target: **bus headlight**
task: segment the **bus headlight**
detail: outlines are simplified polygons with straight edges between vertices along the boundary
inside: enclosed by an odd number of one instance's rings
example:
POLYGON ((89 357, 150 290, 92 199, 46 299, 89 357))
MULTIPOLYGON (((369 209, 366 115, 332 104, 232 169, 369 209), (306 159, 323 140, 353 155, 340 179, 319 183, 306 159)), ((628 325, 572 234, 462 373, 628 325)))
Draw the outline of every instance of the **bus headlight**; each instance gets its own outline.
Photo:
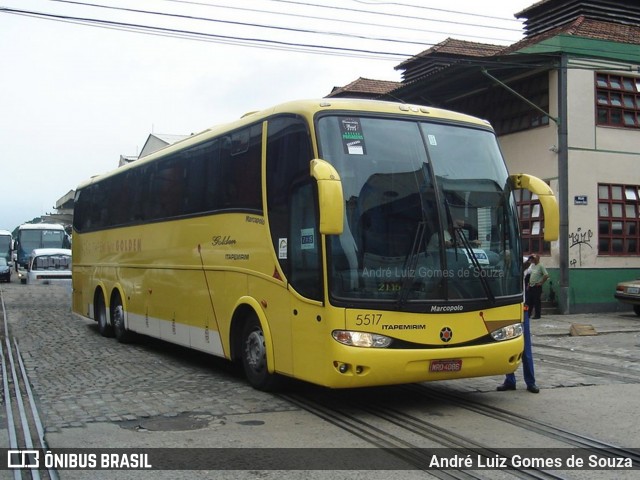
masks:
POLYGON ((391 338, 382 335, 355 331, 336 330, 332 332, 333 338, 340 343, 351 346, 374 348, 386 348, 390 346, 392 342, 391 338))
POLYGON ((492 338, 497 341, 501 341, 516 338, 523 334, 523 328, 522 323, 516 323, 511 325, 503 327, 492 332, 491 333, 492 338))

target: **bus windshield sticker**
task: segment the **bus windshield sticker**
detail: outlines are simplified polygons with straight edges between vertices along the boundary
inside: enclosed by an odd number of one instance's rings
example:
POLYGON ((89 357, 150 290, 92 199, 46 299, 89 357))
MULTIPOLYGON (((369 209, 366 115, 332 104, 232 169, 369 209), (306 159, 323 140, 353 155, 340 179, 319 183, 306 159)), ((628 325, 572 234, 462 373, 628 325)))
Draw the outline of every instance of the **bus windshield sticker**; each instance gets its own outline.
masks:
POLYGON ((286 238, 279 238, 278 243, 279 247, 278 258, 281 259, 287 259, 287 249, 288 239, 286 238))
POLYGON ((429 144, 432 146, 437 146, 437 141, 435 135, 429 134, 428 136, 429 144))
POLYGON ((301 250, 311 250, 315 248, 314 229, 312 228, 301 229, 301 250))
POLYGON ((366 155, 366 149, 364 141, 364 137, 361 124, 359 118, 348 117, 340 119, 340 127, 343 145, 345 154, 354 155, 366 155))

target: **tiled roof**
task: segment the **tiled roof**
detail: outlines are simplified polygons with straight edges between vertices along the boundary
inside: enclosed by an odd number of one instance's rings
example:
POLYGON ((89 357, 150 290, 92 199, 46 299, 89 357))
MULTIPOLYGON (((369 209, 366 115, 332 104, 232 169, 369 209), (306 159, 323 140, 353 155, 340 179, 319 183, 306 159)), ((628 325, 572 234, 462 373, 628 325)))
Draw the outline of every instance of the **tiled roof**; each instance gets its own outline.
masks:
POLYGON ((415 61, 422 58, 431 56, 434 54, 441 54, 461 56, 470 56, 483 57, 497 54, 505 47, 498 45, 467 41, 451 38, 447 39, 420 53, 412 57, 395 67, 396 70, 405 68, 410 64, 415 61))
MULTIPOLYGON (((604 21, 583 16, 579 16, 572 21, 539 34, 530 36, 510 46, 503 46, 458 40, 450 38, 412 57, 395 67, 396 70, 403 70, 403 84, 410 83, 443 70, 456 62, 457 58, 481 57, 486 58, 514 53, 527 47, 537 45, 551 38, 563 35, 602 40, 635 45, 640 45, 640 25, 624 24, 604 21)), ((540 5, 552 0, 543 0, 540 5)))
POLYGON ((506 47, 498 45, 467 41, 450 38, 446 40, 419 54, 412 57, 395 67, 396 70, 404 70, 402 75, 403 83, 411 83, 423 77, 428 76, 440 71, 456 61, 456 59, 463 59, 471 57, 490 57, 498 54, 506 47))
POLYGON ((516 18, 525 19, 523 26, 526 37, 531 37, 570 23, 582 16, 591 19, 614 24, 633 25, 640 25, 640 2, 636 0, 546 0, 537 3, 516 14, 516 18))
POLYGON ((545 3, 549 3, 553 1, 554 0, 542 0, 538 2, 527 7, 520 12, 516 13, 514 16, 517 18, 527 18, 529 13, 533 10, 545 4, 545 3))
POLYGON ((596 20, 581 16, 569 23, 540 34, 526 38, 504 49, 501 54, 511 53, 527 47, 542 43, 545 40, 561 35, 566 35, 578 37, 611 41, 620 43, 635 44, 640 44, 640 26, 614 23, 596 20))
POLYGON ((581 17, 574 22, 574 24, 564 33, 581 37, 619 42, 619 43, 640 44, 640 25, 621 24, 602 21, 581 17))
POLYGON ((385 94, 395 89, 402 84, 399 82, 393 81, 369 79, 361 77, 356 80, 343 87, 334 87, 330 94, 326 97, 334 97, 343 96, 351 94, 365 94, 368 96, 375 96, 385 94))

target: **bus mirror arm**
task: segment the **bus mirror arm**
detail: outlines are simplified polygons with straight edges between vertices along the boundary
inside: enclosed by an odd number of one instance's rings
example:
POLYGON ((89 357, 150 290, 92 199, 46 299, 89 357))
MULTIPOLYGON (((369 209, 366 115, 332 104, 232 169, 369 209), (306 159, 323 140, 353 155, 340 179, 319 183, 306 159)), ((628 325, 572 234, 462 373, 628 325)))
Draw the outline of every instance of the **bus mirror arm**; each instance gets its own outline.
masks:
POLYGON ((319 229, 321 234, 328 235, 338 235, 343 232, 344 224, 344 201, 342 185, 339 174, 331 164, 321 159, 313 159, 310 163, 310 174, 316 181, 317 185, 320 220, 319 229))
POLYGON ((558 239, 559 235, 559 209, 556 197, 547 183, 540 179, 534 176, 525 174, 514 174, 510 176, 511 185, 513 189, 526 189, 537 195, 544 212, 544 241, 554 241, 558 239))

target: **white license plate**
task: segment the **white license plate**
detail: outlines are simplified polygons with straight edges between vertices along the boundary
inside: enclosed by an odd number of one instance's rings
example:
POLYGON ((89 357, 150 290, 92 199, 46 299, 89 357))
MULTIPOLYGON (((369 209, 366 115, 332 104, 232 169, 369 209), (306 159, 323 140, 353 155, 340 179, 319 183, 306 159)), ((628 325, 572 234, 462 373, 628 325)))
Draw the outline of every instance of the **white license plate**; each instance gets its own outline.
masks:
POLYGON ((630 294, 636 294, 640 293, 640 288, 638 287, 627 287, 627 293, 630 294))

